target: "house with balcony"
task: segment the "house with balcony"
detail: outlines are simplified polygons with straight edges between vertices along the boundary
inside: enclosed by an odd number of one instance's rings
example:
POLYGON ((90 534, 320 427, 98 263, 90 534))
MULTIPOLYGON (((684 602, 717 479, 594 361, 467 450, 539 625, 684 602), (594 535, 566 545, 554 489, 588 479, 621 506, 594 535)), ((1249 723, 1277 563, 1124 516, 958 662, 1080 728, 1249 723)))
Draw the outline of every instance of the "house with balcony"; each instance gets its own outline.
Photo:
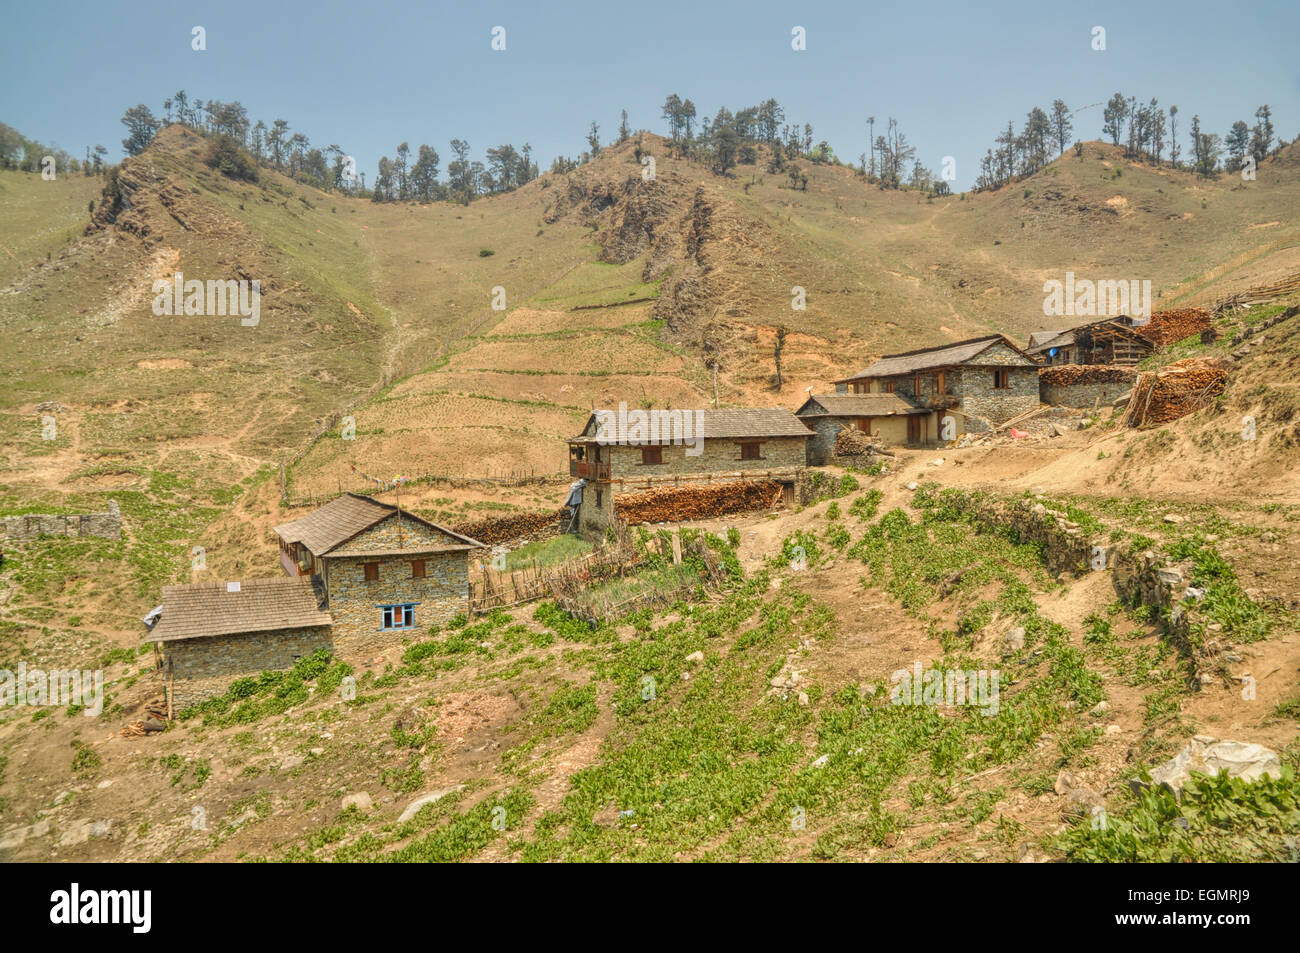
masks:
POLYGON ((664 486, 687 486, 747 479, 773 480, 785 486, 790 499, 799 470, 806 465, 806 445, 813 433, 790 411, 780 408, 674 409, 629 410, 623 405, 617 410, 597 410, 590 415, 581 433, 568 441, 571 476, 578 478, 571 492, 570 505, 577 507, 574 527, 584 535, 601 533, 614 521, 616 496, 624 493, 664 486))
POLYGON ((234 679, 292 667, 297 660, 321 648, 344 660, 362 662, 400 650, 402 640, 468 611, 468 558, 485 545, 386 503, 355 494, 345 494, 300 518, 276 527, 283 577, 164 587, 160 614, 142 640, 155 643, 162 653, 164 680, 176 710, 225 692, 234 679))
MULTIPOLYGON (((1003 335, 995 334, 944 345, 884 356, 860 373, 834 382, 838 394, 893 394, 920 408, 936 412, 938 440, 946 440, 968 431, 983 431, 1039 406, 1038 363, 1003 335)), ((907 424, 914 428, 921 424, 907 424)))

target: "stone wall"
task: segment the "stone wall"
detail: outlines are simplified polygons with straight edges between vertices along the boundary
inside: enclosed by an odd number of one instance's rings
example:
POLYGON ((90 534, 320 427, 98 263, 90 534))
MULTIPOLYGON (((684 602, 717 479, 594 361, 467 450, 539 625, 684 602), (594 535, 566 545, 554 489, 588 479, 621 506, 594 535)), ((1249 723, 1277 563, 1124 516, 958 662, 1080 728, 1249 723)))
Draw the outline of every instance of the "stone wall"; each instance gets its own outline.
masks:
POLYGON ((340 657, 347 659, 367 659, 395 649, 415 630, 423 632, 433 625, 443 626, 456 615, 469 612, 468 557, 464 551, 395 557, 326 557, 330 615, 334 618, 333 636, 340 657), (382 629, 382 606, 414 603, 414 629, 382 629), (364 579, 364 564, 368 562, 379 562, 379 578, 371 583, 364 579), (413 578, 412 559, 425 560, 425 578, 413 578))
POLYGON ((1108 381, 1061 385, 1049 385, 1044 383, 1041 388, 1041 401, 1049 405, 1083 409, 1090 409, 1112 403, 1118 398, 1132 389, 1134 379, 1131 377, 1124 381, 1108 381))
POLYGON ((807 465, 824 466, 831 462, 836 437, 840 429, 850 422, 850 418, 837 417, 826 415, 809 415, 798 418, 813 430, 814 436, 807 441, 806 459, 807 465))
MULTIPOLYGON (((808 443, 808 464, 815 466, 834 464, 846 465, 844 461, 834 456, 834 446, 837 435, 843 427, 857 428, 858 416, 808 415, 800 418, 805 424, 813 429, 815 435, 808 443)), ((884 446, 907 446, 908 415, 869 417, 871 434, 884 446)), ((931 412, 923 415, 910 415, 921 417, 921 444, 926 445, 936 445, 939 441, 940 418, 944 415, 931 412)), ((953 413, 957 436, 963 432, 961 414, 953 413)))
POLYGON ((329 626, 303 629, 265 631, 163 642, 163 685, 173 685, 173 705, 177 713, 196 703, 225 694, 233 681, 269 670, 288 670, 297 661, 321 648, 336 653, 329 626))
POLYGON ((614 502, 614 492, 609 484, 589 483, 583 489, 583 501, 580 507, 576 529, 579 535, 588 538, 603 536, 608 528, 613 525, 615 517, 614 502))
POLYGON ((108 511, 104 513, 69 515, 33 514, 0 518, 0 535, 15 539, 28 539, 41 536, 96 537, 116 540, 121 538, 121 515, 117 501, 110 501, 108 511))
POLYGON ((1009 371, 1008 389, 994 388, 994 368, 967 366, 962 368, 959 384, 960 408, 965 414, 982 418, 996 425, 1037 408, 1040 403, 1038 366, 1008 365, 1005 369, 1009 371))
MULTIPOLYGON (((951 504, 986 526, 1010 529, 1018 541, 1040 543, 1044 560, 1051 571, 1082 575, 1092 571, 1111 570, 1111 582, 1119 598, 1130 606, 1150 606, 1162 609, 1162 625, 1172 644, 1190 663, 1194 672, 1211 670, 1215 664, 1213 660, 1221 645, 1213 637, 1203 644, 1193 635, 1202 621, 1202 614, 1187 582, 1191 572, 1189 564, 1172 564, 1153 550, 1136 551, 1111 544, 1107 538, 1089 538, 1082 529, 1069 521, 1064 513, 1024 497, 1007 502, 961 494, 951 504)), ((1206 630, 1212 634, 1217 627, 1209 625, 1206 630)))

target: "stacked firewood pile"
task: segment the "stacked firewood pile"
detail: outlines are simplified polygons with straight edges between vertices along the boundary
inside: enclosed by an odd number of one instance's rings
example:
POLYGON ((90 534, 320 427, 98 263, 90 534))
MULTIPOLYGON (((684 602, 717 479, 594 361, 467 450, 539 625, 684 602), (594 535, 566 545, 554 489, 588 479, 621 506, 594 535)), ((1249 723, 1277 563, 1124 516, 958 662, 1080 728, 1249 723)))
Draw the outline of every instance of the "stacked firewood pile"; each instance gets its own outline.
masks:
POLYGON ((457 524, 451 528, 453 532, 470 537, 483 543, 494 544, 508 542, 546 530, 557 525, 562 516, 567 516, 568 510, 565 506, 558 510, 546 512, 525 512, 457 524))
POLYGON ((121 735, 125 737, 142 736, 159 732, 165 729, 168 716, 166 701, 161 698, 157 698, 146 704, 144 719, 128 725, 121 731, 121 735))
POLYGON ((1207 405, 1224 391, 1228 375, 1225 362, 1215 359, 1190 358, 1169 364, 1157 371, 1140 374, 1134 386, 1125 415, 1125 423, 1134 427, 1159 425, 1178 419, 1207 405))
POLYGON ((837 456, 853 456, 877 454, 894 455, 874 442, 874 438, 870 434, 853 427, 843 427, 837 434, 833 452, 837 456))
POLYGON ((714 518, 728 514, 775 507, 781 498, 782 488, 778 481, 739 481, 691 487, 669 487, 618 496, 615 500, 615 514, 628 525, 714 518))
POLYGON ((1040 382, 1046 385, 1055 387, 1078 384, 1131 381, 1135 374, 1135 369, 1129 366, 1117 365, 1055 365, 1041 368, 1039 372, 1040 382))
POLYGON ((1153 313, 1148 323, 1134 329, 1140 336, 1160 347, 1166 346, 1193 335, 1199 334, 1211 326, 1212 316, 1210 312, 1201 308, 1189 308, 1161 311, 1153 313))

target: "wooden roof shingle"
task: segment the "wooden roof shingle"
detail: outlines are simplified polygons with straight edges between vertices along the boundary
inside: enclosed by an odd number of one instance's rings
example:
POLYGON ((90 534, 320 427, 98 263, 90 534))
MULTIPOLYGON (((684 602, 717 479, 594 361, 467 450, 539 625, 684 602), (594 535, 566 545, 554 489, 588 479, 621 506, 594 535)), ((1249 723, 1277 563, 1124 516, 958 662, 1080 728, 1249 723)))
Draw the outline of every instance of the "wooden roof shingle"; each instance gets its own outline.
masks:
POLYGON ((236 584, 227 582, 164 586, 161 619, 143 639, 148 642, 169 641, 277 630, 315 627, 332 625, 332 616, 321 607, 325 594, 307 577, 286 577, 245 580, 236 584))
MULTIPOLYGON (((367 529, 398 512, 396 506, 351 493, 346 493, 298 519, 275 527, 275 532, 288 543, 300 543, 317 557, 328 554, 367 529)), ((451 537, 456 541, 452 546, 464 545, 473 548, 482 548, 484 544, 421 518, 407 511, 402 511, 402 518, 416 521, 451 537)))
MULTIPOLYGON (((789 411, 783 408, 709 408, 697 410, 681 410, 682 415, 690 415, 688 436, 695 437, 696 420, 700 423, 698 436, 708 439, 735 438, 808 437, 812 432, 789 411)), ((598 442, 620 444, 628 442, 629 418, 616 411, 599 409, 590 416, 581 434, 571 442, 598 442), (598 438, 598 422, 602 414, 608 415, 602 435, 598 438)), ((646 440, 633 436, 633 440, 640 444, 652 445, 664 443, 680 442, 684 435, 680 429, 671 434, 664 434, 657 439, 646 440)))
POLYGON ((797 416, 827 416, 864 417, 887 416, 928 413, 926 409, 918 406, 899 394, 880 393, 872 394, 828 393, 811 395, 805 403, 795 412, 797 416))
POLYGON ((1025 359, 1027 365, 1037 363, 1022 350, 1002 334, 994 334, 949 344, 883 356, 872 365, 855 375, 833 383, 843 383, 864 378, 893 376, 907 374, 917 371, 971 363, 981 354, 1000 342, 1025 359))

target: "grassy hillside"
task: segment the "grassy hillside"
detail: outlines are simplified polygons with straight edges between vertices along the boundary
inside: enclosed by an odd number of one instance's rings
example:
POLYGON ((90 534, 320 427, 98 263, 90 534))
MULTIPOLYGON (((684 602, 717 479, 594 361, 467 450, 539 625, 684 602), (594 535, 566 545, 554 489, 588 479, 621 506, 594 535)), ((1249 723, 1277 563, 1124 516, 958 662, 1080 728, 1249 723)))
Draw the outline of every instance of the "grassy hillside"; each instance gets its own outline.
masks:
MULTIPOLYGON (((689 406, 712 400, 715 356, 722 404, 787 405, 880 354, 1001 329, 1018 338, 1041 326, 1042 280, 1065 275, 1151 278, 1161 304, 1199 303, 1297 270, 1300 165, 1289 148, 1251 184, 1136 166, 1098 142, 999 193, 933 199, 875 189, 844 167, 806 166, 807 191, 751 166, 723 178, 676 158, 653 136, 657 180, 643 184, 630 142, 573 172, 467 205, 393 206, 322 193, 264 169, 257 184, 229 180, 205 165, 206 141, 174 125, 118 174, 125 203, 103 205, 100 180, 0 173, 0 332, 10 344, 0 385, 0 513, 90 512, 119 501, 128 527, 121 542, 50 538, 8 547, 0 579, 0 664, 107 664, 114 731, 157 692, 134 648, 163 583, 275 574, 281 461, 293 496, 364 488, 351 467, 383 474, 554 474, 554 483, 524 488, 412 486, 402 502, 438 520, 559 505, 566 484, 564 443, 595 405, 689 406), (179 271, 189 278, 255 277, 263 283, 262 323, 244 328, 237 317, 155 317, 151 282, 179 271), (787 326, 784 389, 772 389, 776 326, 787 326), (807 311, 790 310, 792 286, 807 289, 807 311), (344 440, 338 416, 355 416, 355 439, 344 440)), ((1126 751, 1151 764, 1195 730, 1249 731, 1282 749, 1294 740, 1294 677, 1277 678, 1245 721, 1220 696, 1191 690, 1176 650, 1097 582, 1059 582, 1032 552, 915 501, 903 487, 914 479, 1009 493, 1048 487, 1078 514, 1171 546, 1182 533, 1212 535, 1255 602, 1287 604, 1294 562, 1297 320, 1291 318, 1243 357, 1218 403, 1163 429, 1124 432, 1105 420, 1052 443, 914 455, 831 506, 736 521, 747 579, 721 601, 582 631, 531 605, 463 629, 426 633, 363 678, 358 703, 339 707, 301 684, 340 677, 337 667, 298 673, 254 705, 191 718, 155 746, 106 735, 74 712, 0 718, 0 815, 5 831, 57 806, 53 839, 100 816, 116 819, 108 839, 70 840, 63 856, 267 858, 923 858, 1106 857, 1107 845, 1059 837, 1059 804, 1046 799, 1059 769, 1086 774, 1119 813, 1151 811, 1123 795, 1126 751), (998 660, 994 638, 1014 616, 1037 634, 1016 702, 996 724, 882 709, 868 688, 913 658, 998 660), (824 557, 808 575, 790 573, 780 557, 789 538, 816 542, 824 557), (204 834, 157 818, 185 816, 198 796, 217 825, 204 834), (413 796, 455 788, 411 822, 397 819, 413 796), (376 812, 340 812, 339 799, 355 787, 374 795, 376 812), (499 805, 513 818, 504 837, 478 823, 499 805), (639 705, 641 678, 654 674, 665 704, 639 705), (795 669, 807 686, 772 694, 772 679, 795 669), (975 562, 987 567, 954 590, 943 579, 975 562), (1240 418, 1256 417, 1258 440, 1240 440, 1240 418)), ((1295 672, 1290 623, 1280 614, 1251 665, 1295 672)), ((1277 304, 1229 319, 1228 331, 1276 314, 1277 304)), ((1185 341, 1162 359, 1231 349, 1185 341)), ((33 834, 17 854, 48 856, 53 841, 33 834)))

